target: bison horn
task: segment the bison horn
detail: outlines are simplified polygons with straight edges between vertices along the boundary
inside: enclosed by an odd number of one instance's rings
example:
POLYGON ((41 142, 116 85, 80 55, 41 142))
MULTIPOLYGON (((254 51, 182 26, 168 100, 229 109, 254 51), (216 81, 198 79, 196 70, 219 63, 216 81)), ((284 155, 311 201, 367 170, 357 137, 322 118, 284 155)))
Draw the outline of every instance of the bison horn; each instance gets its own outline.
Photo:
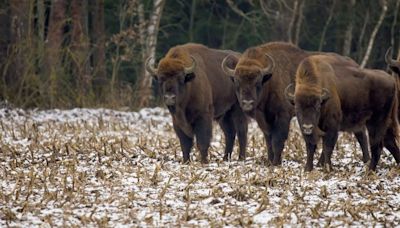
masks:
POLYGON ((193 56, 190 56, 192 60, 192 65, 190 67, 186 67, 184 68, 184 72, 185 74, 189 74, 193 73, 195 68, 196 68, 196 61, 193 56))
POLYGON ((330 93, 328 89, 324 88, 323 87, 321 97, 321 101, 325 101, 326 100, 330 97, 330 93))
POLYGON ((295 97, 293 93, 290 91, 293 91, 294 84, 292 83, 290 84, 286 87, 284 92, 286 99, 290 101, 293 105, 294 102, 294 99, 295 97))
POLYGON ((232 55, 227 55, 229 56, 226 56, 223 60, 221 64, 222 70, 223 68, 224 73, 230 76, 234 76, 235 74, 235 70, 229 67, 228 67, 227 63, 228 59, 232 57, 232 55))
POLYGON ((391 66, 397 65, 397 62, 396 61, 392 59, 392 55, 393 49, 391 46, 387 51, 385 55, 385 60, 388 65, 391 66))
POLYGON ((265 55, 269 60, 270 64, 268 65, 269 66, 260 70, 261 71, 261 75, 264 75, 271 74, 273 69, 274 69, 275 65, 275 61, 274 60, 270 55, 266 53, 265 55))
POLYGON ((157 75, 157 69, 154 68, 150 63, 150 61, 154 58, 152 57, 148 57, 145 64, 146 69, 150 74, 154 76, 155 75, 157 75))

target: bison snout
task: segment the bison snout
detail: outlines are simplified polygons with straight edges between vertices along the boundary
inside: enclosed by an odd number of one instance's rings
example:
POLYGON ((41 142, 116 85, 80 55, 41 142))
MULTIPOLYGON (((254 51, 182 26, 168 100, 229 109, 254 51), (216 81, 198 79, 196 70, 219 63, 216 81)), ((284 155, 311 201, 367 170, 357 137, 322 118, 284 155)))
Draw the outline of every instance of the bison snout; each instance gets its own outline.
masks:
POLYGON ((164 101, 166 105, 171 106, 169 105, 174 105, 176 101, 176 95, 172 94, 165 94, 164 97, 164 101))
POLYGON ((249 111, 253 109, 254 107, 254 100, 243 100, 241 101, 242 105, 242 109, 245 111, 249 111))
POLYGON ((304 124, 302 125, 303 133, 306 135, 311 135, 313 131, 313 125, 311 124, 304 124))

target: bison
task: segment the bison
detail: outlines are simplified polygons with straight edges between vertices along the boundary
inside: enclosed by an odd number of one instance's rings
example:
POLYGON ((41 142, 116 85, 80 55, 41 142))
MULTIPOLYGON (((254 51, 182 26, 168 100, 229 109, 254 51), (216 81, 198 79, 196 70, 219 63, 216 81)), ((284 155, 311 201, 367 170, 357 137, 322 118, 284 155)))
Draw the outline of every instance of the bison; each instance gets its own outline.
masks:
POLYGON ((230 159, 233 148, 236 135, 239 141, 239 159, 244 161, 247 141, 247 118, 241 110, 235 95, 234 86, 230 78, 224 73, 220 67, 222 60, 228 55, 237 55, 236 52, 212 49, 202 45, 191 43, 172 47, 168 52, 160 61, 156 69, 150 63, 151 59, 149 58, 146 63, 146 69, 154 78, 159 84, 164 102, 172 116, 174 129, 179 139, 183 154, 183 162, 186 163, 190 161, 190 152, 193 145, 194 136, 196 138, 197 146, 201 155, 201 163, 208 163, 208 150, 212 134, 212 122, 215 118, 219 123, 224 133, 226 144, 224 156, 224 160, 230 159))
MULTIPOLYGON (((236 92, 240 105, 246 114, 254 118, 263 132, 266 140, 269 162, 274 165, 281 165, 281 156, 284 144, 288 136, 290 121, 294 114, 294 107, 286 98, 284 92, 285 88, 290 84, 294 82, 297 66, 306 57, 317 54, 313 52, 307 52, 291 44, 282 42, 271 42, 266 44, 249 48, 240 56, 234 69, 227 65, 228 61, 235 58, 234 56, 227 56, 222 63, 222 67, 226 73, 232 76, 236 88, 236 92)), ((356 132, 356 136, 363 149, 363 161, 369 160, 368 151, 368 146, 365 131, 356 132)), ((356 65, 358 65, 350 59, 338 55, 338 61, 344 61, 356 65)), ((329 56, 337 56, 335 53, 325 53, 329 56)))
MULTIPOLYGON (((322 136, 323 144, 323 161, 329 171, 331 167, 331 155, 337 140, 339 131, 359 132, 366 126, 368 130, 371 155, 370 170, 375 170, 379 160, 387 130, 391 128, 394 133, 393 137, 387 137, 389 141, 396 142, 398 135, 397 107, 396 84, 394 79, 384 71, 363 69, 349 64, 338 63, 336 57, 324 55, 314 55, 304 59, 298 67, 296 74, 296 84, 294 94, 290 93, 289 87, 285 90, 287 97, 295 103, 295 111, 307 148, 307 159, 305 170, 310 172, 313 168, 313 159, 318 139, 322 136)), ((399 153, 391 150, 392 154, 398 163, 399 153)))

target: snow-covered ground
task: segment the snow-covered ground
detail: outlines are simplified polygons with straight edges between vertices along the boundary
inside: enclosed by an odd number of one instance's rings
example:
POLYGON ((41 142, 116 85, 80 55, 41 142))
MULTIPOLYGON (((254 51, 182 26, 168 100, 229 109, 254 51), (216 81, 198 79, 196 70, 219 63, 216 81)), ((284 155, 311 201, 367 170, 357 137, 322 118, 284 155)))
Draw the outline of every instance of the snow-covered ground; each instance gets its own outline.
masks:
POLYGON ((304 173, 305 148, 294 121, 284 152, 282 167, 269 167, 265 165, 266 147, 261 132, 253 121, 250 125, 249 134, 248 157, 245 162, 237 162, 238 153, 236 145, 232 162, 222 162, 224 146, 222 133, 215 124, 213 140, 210 150, 211 157, 209 165, 201 165, 197 160, 198 151, 192 150, 193 163, 184 166, 180 162, 182 157, 178 141, 173 131, 170 117, 165 109, 155 108, 132 112, 124 112, 102 109, 87 109, 32 111, 13 109, 0 109, 0 227, 8 226, 17 227, 38 226, 42 227, 63 226, 92 227, 171 226, 261 226, 265 227, 287 225, 326 226, 368 226, 377 225, 400 226, 400 170, 389 153, 385 151, 379 164, 377 173, 367 175, 365 166, 361 160, 361 151, 351 135, 343 134, 333 155, 334 171, 328 174, 317 168, 312 173, 304 173))

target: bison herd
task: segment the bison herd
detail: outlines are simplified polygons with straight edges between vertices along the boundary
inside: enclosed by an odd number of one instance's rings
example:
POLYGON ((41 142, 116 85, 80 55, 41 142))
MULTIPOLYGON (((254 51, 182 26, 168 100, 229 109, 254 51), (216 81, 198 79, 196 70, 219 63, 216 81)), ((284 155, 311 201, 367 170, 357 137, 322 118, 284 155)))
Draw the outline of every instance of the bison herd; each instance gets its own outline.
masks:
POLYGON ((353 132, 363 153, 363 162, 369 162, 369 170, 375 171, 384 147, 388 149, 398 164, 400 163, 400 151, 398 146, 399 134, 400 62, 392 59, 392 48, 386 53, 385 60, 395 77, 382 70, 363 69, 351 58, 332 53, 305 51, 291 44, 282 42, 271 42, 258 46, 249 48, 242 53, 225 50, 212 49, 203 45, 190 43, 173 47, 159 62, 156 68, 152 63, 153 59, 149 58, 146 63, 146 69, 158 83, 164 102, 172 116, 174 130, 179 139, 183 154, 183 163, 190 162, 190 154, 195 136, 202 163, 208 163, 208 150, 212 135, 212 121, 217 120, 224 134, 226 142, 224 160, 230 160, 236 136, 239 141, 239 160, 244 160, 246 156, 248 118, 254 118, 264 135, 267 147, 269 165, 281 165, 284 145, 288 135, 291 117, 296 116, 306 145, 307 155, 305 170, 310 172, 313 168, 314 153, 321 138, 323 147, 318 163, 328 171, 332 169, 331 156, 337 141, 339 131, 353 132))

